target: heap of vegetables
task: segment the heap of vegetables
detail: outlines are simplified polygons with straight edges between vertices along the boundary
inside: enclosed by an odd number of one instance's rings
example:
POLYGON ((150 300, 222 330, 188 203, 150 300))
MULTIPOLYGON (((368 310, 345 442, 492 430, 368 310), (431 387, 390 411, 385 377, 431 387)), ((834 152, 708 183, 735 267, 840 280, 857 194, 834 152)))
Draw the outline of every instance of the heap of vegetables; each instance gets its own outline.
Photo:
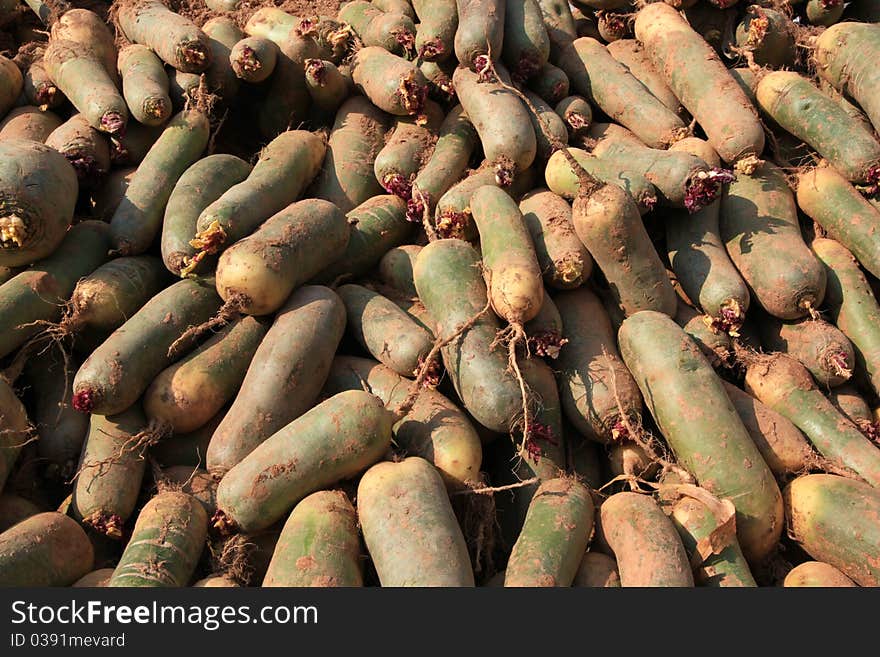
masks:
POLYGON ((17 49, 0 56, 0 586, 880 586, 880 72, 880 15, 856 1, 582 0, 386 0, 282 4, 210 0, 197 16, 162 0, 119 0, 106 15, 31 1, 0 5, 0 28, 17 49))

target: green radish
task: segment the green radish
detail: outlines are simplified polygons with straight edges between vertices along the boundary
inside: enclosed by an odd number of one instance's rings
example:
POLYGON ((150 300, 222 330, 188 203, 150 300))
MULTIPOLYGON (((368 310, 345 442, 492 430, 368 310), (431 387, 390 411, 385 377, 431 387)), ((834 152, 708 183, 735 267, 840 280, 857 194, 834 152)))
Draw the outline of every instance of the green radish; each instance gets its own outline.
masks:
POLYGON ((266 38, 253 36, 239 40, 231 49, 229 58, 232 69, 236 76, 245 81, 254 84, 262 83, 271 76, 277 63, 279 51, 277 45, 272 41, 266 38))
POLYGON ((161 237, 162 258, 167 269, 175 275, 180 275, 188 260, 192 260, 197 252, 190 242, 196 237, 198 216, 233 186, 241 183, 248 178, 252 170, 251 165, 236 156, 225 154, 213 154, 196 161, 181 176, 176 183, 165 208, 161 237))
POLYGON ((476 421, 491 431, 506 433, 511 431, 515 420, 522 412, 522 394, 516 379, 508 370, 508 355, 499 349, 493 350, 491 346, 500 330, 499 322, 488 310, 488 293, 479 267, 480 259, 473 247, 463 240, 445 239, 432 242, 421 251, 415 263, 414 282, 420 298, 437 324, 436 336, 441 339, 448 339, 464 325, 469 324, 460 337, 441 348, 444 365, 463 404, 476 421))
POLYGON ((366 546, 382 586, 387 587, 419 586, 450 587, 474 587, 474 577, 466 542, 452 509, 441 477, 431 464, 419 457, 409 457, 398 463, 384 462, 371 467, 360 480, 357 491, 358 517, 366 546))
POLYGON ((86 221, 73 226, 67 233, 61 244, 52 255, 13 277, 0 286, 0 358, 8 355, 40 332, 44 322, 55 322, 60 319, 63 305, 70 297, 80 277, 88 275, 106 260, 110 242, 108 225, 99 221, 86 221))
POLYGON ((210 127, 208 117, 199 110, 185 110, 171 119, 162 133, 140 164, 127 189, 124 198, 111 219, 111 233, 114 250, 121 255, 136 255, 147 251, 160 231, 165 208, 174 186, 189 166, 199 159, 208 142, 210 127))
MULTIPOLYGON (((36 57, 22 73, 23 77, 23 88, 22 92, 29 103, 40 108, 57 109, 64 105, 66 99, 64 95, 49 77, 43 59, 45 49, 40 52, 35 53, 36 57)), ((10 91, 15 89, 15 73, 6 69, 7 65, 3 64, 4 74, 12 76, 10 91)))
POLYGON ((90 354, 75 376, 73 404, 77 410, 104 415, 119 414, 133 404, 160 372, 174 361, 173 355, 169 356, 169 349, 189 327, 207 321, 219 308, 222 302, 213 288, 194 280, 182 280, 158 293, 90 354))
POLYGON ((872 431, 876 433, 876 427, 872 410, 858 389, 851 381, 826 392, 826 395, 835 407, 846 417, 858 426, 867 435, 872 431))
POLYGON ((545 289, 543 302, 539 312, 533 319, 523 325, 527 336, 530 353, 535 355, 554 359, 558 358, 560 350, 568 341, 564 336, 565 331, 560 313, 549 293, 545 289))
POLYGON ((327 490, 314 493, 306 497, 296 505, 284 525, 262 583, 262 587, 358 587, 363 585, 360 540, 355 510, 345 493, 340 490, 327 490))
MULTIPOLYGON (((607 161, 596 157, 584 150, 576 148, 567 148, 568 152, 581 167, 604 183, 618 185, 635 200, 640 214, 644 214, 652 210, 657 201, 657 191, 653 184, 645 177, 644 172, 638 172, 633 168, 623 170, 607 161)), ((573 200, 578 194, 580 183, 577 176, 566 157, 560 150, 549 158, 544 172, 547 186, 550 190, 568 200, 573 200)))
POLYGON ((338 295, 331 289, 319 286, 304 286, 295 291, 278 311, 273 324, 257 348, 234 402, 211 437, 206 460, 208 470, 220 476, 241 461, 263 441, 297 418, 314 405, 330 370, 334 355, 344 333, 346 318, 344 305, 338 295))
POLYGON ((321 48, 312 36, 301 34, 295 30, 288 37, 278 43, 279 49, 275 68, 267 86, 267 90, 256 110, 257 125, 260 133, 267 141, 273 139, 278 135, 300 124, 307 118, 310 102, 310 98, 304 74, 305 62, 321 55, 321 48))
POLYGON ((415 22, 417 16, 409 0, 372 0, 372 5, 377 8, 386 13, 390 13, 403 14, 415 22))
POLYGON ((147 463, 143 455, 143 445, 159 438, 162 434, 148 425, 140 405, 136 404, 119 414, 111 416, 92 415, 87 439, 83 447, 72 495, 71 511, 76 518, 100 533, 115 539, 122 539, 124 525, 135 510, 147 463))
POLYGON ((370 393, 355 390, 342 392, 319 404, 272 435, 224 475, 217 490, 218 511, 214 519, 215 526, 222 531, 232 527, 246 533, 266 528, 282 518, 305 496, 358 474, 380 459, 390 445, 391 437, 392 413, 385 409, 380 399, 370 393))
POLYGON ((708 165, 713 168, 720 168, 722 163, 720 158, 715 150, 706 140, 696 137, 687 137, 677 142, 669 148, 673 151, 683 151, 699 158, 708 165))
POLYGON ((843 477, 827 474, 813 474, 796 478, 784 491, 788 533, 809 555, 838 569, 861 586, 880 586, 880 567, 878 563, 880 537, 876 520, 880 512, 880 493, 864 483, 843 477))
POLYGON ((840 173, 829 167, 818 167, 799 173, 797 187, 797 201, 800 209, 823 228, 831 239, 835 239, 849 249, 863 267, 876 276, 880 273, 880 239, 876 236, 880 225, 880 209, 860 194, 840 173))
POLYGON ((35 503, 17 495, 10 493, 0 494, 0 534, 22 521, 28 518, 43 512, 43 508, 35 503))
POLYGON ((172 103, 173 109, 180 110, 190 107, 197 106, 200 94, 199 90, 203 78, 201 74, 191 73, 185 73, 172 68, 168 69, 169 83, 169 93, 172 103))
POLYGON ((612 11, 601 11, 596 13, 597 23, 597 30, 601 39, 608 43, 611 43, 628 37, 631 33, 630 23, 625 15, 612 11))
POLYGON ((607 183, 585 198, 579 193, 574 202, 572 219, 576 232, 610 285, 615 301, 627 315, 643 310, 657 311, 673 316, 677 307, 676 295, 657 252, 650 240, 634 200, 618 186, 607 183))
MULTIPOLYGON (((853 121, 859 124, 869 132, 873 132, 874 129, 867 116, 859 107, 855 105, 836 89, 828 82, 820 78, 818 81, 818 85, 821 91, 835 101, 846 113, 853 121)), ((803 148, 809 148, 806 144, 802 144, 803 148)))
POLYGON ((461 65, 479 73, 490 60, 498 61, 502 53, 506 8, 507 3, 503 0, 456 0, 458 19, 453 45, 456 58, 461 65))
POLYGON ((378 277, 386 285, 409 297, 418 297, 414 282, 414 269, 417 258, 423 247, 415 244, 406 244, 389 249, 382 257, 378 265, 378 277))
POLYGON ((712 328, 723 333, 738 333, 750 304, 750 292, 727 252, 721 238, 719 221, 720 203, 716 201, 692 214, 679 210, 669 210, 664 219, 666 242, 670 263, 678 282, 689 298, 711 318, 712 328))
POLYGON ((729 184, 721 202, 720 226, 722 239, 731 259, 750 288, 756 301, 770 314, 781 319, 792 320, 811 314, 819 307, 825 294, 826 276, 819 262, 803 241, 797 217, 797 207, 783 171, 766 160, 751 175, 740 171, 734 181, 729 184))
POLYGON ((374 169, 376 178, 388 193, 395 194, 404 199, 410 199, 412 181, 425 162, 429 159, 437 136, 437 132, 445 116, 442 109, 432 101, 427 101, 425 108, 425 115, 419 118, 397 118, 384 146, 375 157, 374 169))
POLYGON ((737 537, 750 563, 757 563, 769 556, 779 539, 782 521, 781 497, 774 478, 729 399, 721 381, 695 343, 670 318, 659 313, 647 311, 630 316, 622 324, 618 336, 623 359, 634 377, 658 426, 681 465, 695 476, 700 485, 716 496, 733 500, 736 506, 737 537))
POLYGON ((518 457, 522 460, 521 467, 523 474, 526 467, 542 481, 563 476, 567 468, 566 459, 566 444, 564 432, 562 407, 554 370, 540 358, 527 358, 519 364, 524 383, 528 388, 528 399, 530 411, 528 431, 523 432, 522 438, 510 436, 517 443, 518 457))
POLYGON ((406 202, 398 196, 389 194, 374 196, 348 213, 347 217, 351 227, 349 240, 344 254, 335 262, 324 268, 313 280, 331 285, 342 278, 358 278, 365 275, 377 265, 382 257, 390 250, 408 241, 413 231, 413 226, 406 218, 406 202))
POLYGON ((458 12, 455 0, 412 0, 412 5, 418 21, 415 44, 416 52, 419 57, 427 61, 443 61, 449 58, 454 52, 454 42, 458 24, 458 12))
POLYGON ((651 94, 672 112, 683 119, 687 119, 687 113, 679 100, 669 86, 662 75, 654 66, 644 48, 636 39, 624 38, 609 43, 606 47, 609 54, 627 69, 629 73, 645 86, 651 94))
POLYGON ((788 572, 783 582, 783 587, 819 587, 823 588, 842 587, 853 587, 857 586, 852 580, 835 567, 823 562, 810 561, 800 564, 788 572))
POLYGON ((346 307, 347 315, 347 329, 357 342, 375 358, 399 374, 406 377, 414 376, 434 345, 432 336, 394 303, 386 297, 368 288, 353 284, 345 284, 336 290, 346 307))
POLYGON ((778 480, 786 480, 807 470, 816 462, 817 455, 798 428, 787 418, 744 391, 725 381, 724 386, 729 398, 745 427, 766 463, 778 480))
POLYGON ((60 513, 46 512, 32 516, 0 534, 0 587, 34 587, 69 586, 94 568, 94 552, 92 544, 86 534, 76 521, 60 513))
POLYGON ((786 14, 771 8, 752 5, 747 8, 745 16, 736 29, 736 45, 751 55, 754 62, 760 66, 766 66, 776 69, 794 66, 797 57, 796 36, 797 27, 786 14))
POLYGON ((616 560, 622 587, 694 587, 694 580, 690 565, 682 542, 672 522, 650 496, 631 492, 620 492, 611 496, 601 505, 599 512, 602 533, 616 560))
MULTIPOLYGON (((128 118, 128 110, 124 98, 119 92, 113 79, 114 74, 108 72, 101 60, 101 55, 90 45, 70 40, 52 39, 42 60, 46 72, 55 85, 88 120, 91 126, 104 132, 115 134, 124 132, 128 118)), ((101 43, 106 39, 108 43, 113 43, 113 38, 108 29, 105 34, 95 33, 93 43, 101 43)))
MULTIPOLYGON (((450 400, 435 390, 425 389, 420 391, 410 411, 392 426, 395 444, 407 454, 421 457, 429 461, 437 468, 450 490, 463 488, 467 483, 478 481, 482 457, 480 439, 467 415, 450 400)), ((389 368, 373 360, 349 356, 336 356, 324 387, 324 394, 331 395, 347 390, 366 389, 380 398, 390 410, 397 409, 410 393, 411 383, 389 368)))
POLYGON ((232 18, 225 16, 216 16, 205 22, 202 26, 202 30, 208 38, 209 47, 212 52, 210 65, 204 73, 208 89, 227 102, 238 93, 240 83, 230 63, 231 50, 235 44, 243 38, 244 34, 232 18))
POLYGON ((674 149, 660 150, 647 147, 636 140, 634 135, 628 134, 617 126, 599 123, 591 125, 590 134, 595 140, 592 152, 595 156, 620 170, 642 172, 655 187, 662 203, 677 208, 685 208, 692 214, 705 207, 721 195, 724 184, 731 181, 733 177, 729 172, 711 168, 700 158, 688 152, 674 149))
MULTIPOLYGON (((535 159, 537 147, 537 139, 532 125, 530 112, 519 97, 496 81, 481 81, 481 75, 461 66, 453 74, 453 83, 462 106, 477 132, 486 158, 495 167, 499 184, 508 185, 515 175, 529 167, 535 159), (497 120, 504 115, 505 121, 497 120)), ((510 78, 500 65, 496 65, 496 71, 507 84, 510 78)))
MULTIPOLYGON (((874 126, 880 124, 880 103, 872 90, 880 79, 877 70, 870 63, 872 57, 880 48, 880 32, 875 24, 852 22, 844 22, 830 27, 818 36, 812 53, 816 66, 817 74, 846 96, 852 98, 865 112, 874 126)), ((872 7, 873 3, 852 3, 851 7, 857 10, 863 7, 872 7)))
POLYGON ((269 40, 279 45, 283 43, 294 29, 300 27, 302 19, 272 6, 258 8, 247 21, 244 27, 245 33, 252 37, 258 37, 269 40))
POLYGON ((0 434, 0 478, 0 491, 7 481, 22 447, 31 440, 33 429, 25 408, 16 396, 14 391, 4 378, 0 377, 0 417, 4 429, 0 434))
POLYGON ((520 326, 536 316, 542 305, 544 291, 541 272, 533 244, 522 214, 513 199, 502 189, 492 186, 483 186, 475 191, 470 202, 473 217, 479 232, 483 263, 486 269, 488 293, 492 308, 502 318, 511 324, 520 326))
POLYGON ((169 278, 160 260, 152 255, 118 257, 102 265, 78 281, 71 295, 61 326, 76 336, 78 347, 82 347, 84 351, 96 347, 165 287, 169 278))
POLYGON ((573 582, 572 586, 579 587, 602 588, 617 588, 621 586, 616 560, 612 557, 602 553, 590 551, 585 553, 582 558, 573 582))
POLYGON ((78 361, 64 354, 59 347, 53 346, 29 358, 25 366, 25 377, 31 392, 33 424, 39 436, 37 455, 46 465, 45 476, 50 479, 69 480, 73 473, 88 431, 89 418, 72 408, 72 380, 79 365, 78 361))
POLYGON ((574 38, 578 35, 571 5, 567 2, 563 0, 537 0, 543 16, 544 23, 551 40, 551 46, 555 48, 555 44, 566 37, 574 38))
POLYGON ((15 63, 10 59, 4 56, 0 55, 0 116, 5 116, 7 113, 15 104, 24 87, 24 79, 21 71, 15 63))
POLYGON ((159 491, 170 490, 178 490, 193 496, 202 506, 209 518, 216 510, 216 490, 218 483, 206 470, 189 466, 173 466, 153 473, 154 484, 159 491))
POLYGON ((311 189, 311 196, 335 203, 344 212, 348 212, 372 197, 382 193, 382 189, 374 174, 375 157, 384 144, 384 136, 389 126, 389 117, 364 97, 354 96, 344 102, 338 111, 326 147, 326 154, 316 170, 320 171, 311 189))
POLYGON ((555 112, 554 108, 535 93, 527 89, 522 92, 530 106, 530 116, 536 137, 536 159, 541 162, 546 162, 559 146, 568 143, 568 129, 563 119, 555 112))
POLYGON ((752 104, 757 107, 757 100, 755 94, 758 81, 758 77, 755 71, 747 67, 729 68, 729 73, 752 104))
POLYGON ((785 353, 801 362, 810 372, 819 385, 828 388, 840 385, 849 380, 852 375, 855 362, 853 346, 847 337, 835 326, 820 319, 806 319, 793 322, 786 322, 768 317, 759 323, 762 345, 769 351, 777 351, 785 353))
POLYGON ((520 200, 523 195, 535 187, 536 168, 531 167, 519 173, 508 187, 501 184, 495 169, 489 161, 484 161, 478 168, 472 171, 463 179, 454 185, 437 201, 435 209, 434 228, 438 237, 460 237, 471 240, 477 240, 477 231, 472 219, 470 203, 475 191, 481 187, 488 185, 504 188, 515 201, 520 200))
POLYGON ((550 56, 550 39, 544 24, 541 9, 537 0, 514 0, 506 3, 503 31, 504 35, 501 55, 515 80, 526 80, 537 75, 550 56))
POLYGON ((140 511, 129 541, 108 583, 108 587, 178 587, 187 586, 192 578, 200 556, 204 548, 207 532, 208 518, 201 504, 192 496, 183 492, 167 491, 155 495, 140 511))
POLYGON ((357 89, 381 110, 396 116, 420 116, 424 114, 427 95, 427 81, 416 64, 393 54, 380 46, 367 46, 357 52, 352 63, 352 79, 357 89))
POLYGON ((164 130, 164 126, 145 126, 133 121, 126 129, 124 134, 114 134, 111 138, 111 160, 114 166, 135 166, 140 164, 164 130))
POLYGON ((149 455, 164 467, 184 466, 191 468, 205 465, 207 449, 212 436, 230 408, 228 404, 206 423, 191 433, 181 434, 175 434, 168 439, 159 441, 156 445, 149 446, 149 455))
POLYGON ((571 217, 571 208, 565 200, 551 191, 539 188, 524 197, 519 205, 525 224, 530 234, 545 284, 558 289, 569 289, 579 287, 589 278, 593 267, 592 258, 575 233, 571 217))
POLYGON ((825 26, 831 26, 836 23, 842 17, 845 8, 845 4, 844 0, 806 0, 805 13, 808 20, 812 25, 825 26))
POLYGON ((678 115, 652 94, 646 86, 628 70, 626 66, 613 57, 605 46, 595 39, 588 37, 582 37, 574 41, 562 51, 556 63, 568 75, 572 88, 578 93, 589 99, 607 115, 635 133, 641 141, 653 148, 665 148, 688 134, 687 126, 678 115))
POLYGON ((72 221, 78 190, 77 176, 74 169, 63 156, 50 147, 29 140, 11 139, 0 142, 0 265, 12 267, 30 264, 48 256, 58 249, 72 221))
POLYGON ((567 74, 562 70, 547 61, 540 69, 528 82, 529 88, 539 97, 551 105, 555 106, 568 96, 570 92, 570 84, 567 74))
POLYGON ((833 240, 818 237, 812 244, 813 252, 823 265, 827 275, 826 304, 829 310, 829 318, 851 342, 854 348, 858 369, 866 373, 871 386, 877 393, 880 389, 880 310, 872 289, 851 253, 843 245, 833 240))
POLYGON ((531 500, 522 530, 512 550, 506 569, 504 583, 505 587, 546 587, 571 586, 593 529, 594 508, 589 488, 574 480, 561 478, 544 480, 538 488, 531 500))
POLYGON ((118 83, 117 66, 117 49, 115 43, 114 36, 109 28, 108 23, 95 12, 84 9, 68 9, 45 24, 50 25, 50 38, 68 40, 82 44, 93 50, 100 59, 103 66, 113 80, 118 83))
POLYGON ((198 73, 205 71, 212 62, 212 52, 207 35, 189 19, 172 11, 159 0, 124 0, 116 9, 116 21, 124 36, 133 43, 146 45, 151 49, 166 63, 183 72, 198 73))
POLYGON ((704 499, 685 494, 671 506, 671 519, 693 564, 695 580, 704 586, 717 587, 757 587, 756 583, 737 541, 733 519, 735 512, 733 504, 728 500, 721 501, 708 496, 704 499))
POLYGON ((567 418, 582 436, 604 443, 611 443, 616 439, 626 437, 628 425, 640 416, 642 409, 642 399, 635 381, 621 360, 611 322, 601 302, 587 287, 556 294, 554 301, 560 313, 568 342, 562 346, 557 363, 560 399, 567 418))
POLYGON ((314 107, 318 109, 320 113, 334 115, 338 109, 350 94, 351 81, 344 76, 332 62, 313 58, 304 61, 304 70, 306 86, 314 107))
POLYGON ((300 130, 290 130, 275 137, 261 152, 258 160, 244 180, 231 186, 201 211, 196 224, 197 231, 192 246, 196 248, 196 255, 185 259, 185 269, 194 265, 206 254, 216 253, 254 232, 262 223, 297 200, 320 170, 326 147, 322 139, 313 133, 300 130))
POLYGON ((408 202, 407 218, 413 222, 422 222, 424 217, 433 215, 436 202, 462 177, 478 141, 477 133, 461 105, 456 105, 446 116, 439 130, 437 142, 431 155, 414 180, 411 186, 411 198, 408 202))
POLYGON ((161 125, 171 116, 171 100, 169 96, 168 78, 161 61, 148 47, 137 44, 132 44, 119 51, 119 73, 122 79, 123 93, 132 117, 142 124, 151 125, 161 125))
POLYGON ((268 329, 268 321, 252 317, 241 317, 227 325, 183 359, 159 373, 144 393, 143 404, 146 415, 151 422, 169 426, 174 433, 192 432, 209 421, 235 394, 240 387, 252 358, 268 329))
POLYGON ((50 111, 45 111, 35 106, 22 106, 14 109, 7 114, 0 124, 0 141, 15 139, 25 139, 38 142, 44 142, 51 133, 62 124, 61 119, 54 113, 50 111))
POLYGON ((422 61, 419 67, 428 82, 428 92, 429 98, 446 106, 453 105, 457 99, 452 82, 452 73, 454 69, 450 60, 449 62, 441 63, 429 61, 422 61))
POLYGON ((110 144, 105 135, 90 126, 83 114, 74 114, 70 119, 58 127, 46 138, 44 143, 64 155, 75 169, 80 186, 84 189, 94 189, 99 187, 111 164, 110 144))
POLYGON ((555 109, 556 113, 562 118, 567 128, 570 140, 586 136, 593 117, 592 109, 588 101, 582 97, 577 95, 571 95, 562 99, 556 104, 555 109))
POLYGON ((714 328, 714 322, 696 310, 679 298, 677 310, 673 319, 697 344, 712 366, 716 368, 729 363, 733 352, 733 346, 730 335, 725 331, 714 328))
POLYGON ((414 54, 416 27, 411 18, 404 14, 385 12, 366 0, 355 0, 344 4, 340 7, 337 19, 351 27, 366 47, 375 47, 397 55, 409 57, 414 54))
POLYGON ((780 127, 811 146, 849 181, 874 185, 880 184, 880 143, 871 132, 852 120, 842 107, 798 73, 787 71, 774 71, 763 77, 757 85, 756 95, 759 106, 780 127))
POLYGON ((816 386, 807 369, 796 360, 783 354, 774 354, 755 358, 746 371, 745 385, 747 391, 769 407, 791 420, 806 436, 813 445, 825 458, 853 472, 873 486, 880 486, 880 450, 866 437, 862 434, 858 427, 841 414, 816 386))
POLYGON ((608 474, 612 477, 636 477, 647 480, 651 480, 657 477, 659 466, 640 445, 634 442, 624 440, 613 443, 609 448, 607 455, 608 474))
POLYGON ((656 69, 662 74, 672 91, 707 134, 708 140, 725 162, 732 163, 749 156, 759 156, 764 147, 764 131, 754 109, 746 95, 728 72, 718 55, 699 33, 695 31, 675 8, 661 2, 644 6, 636 15, 635 34, 656 69))
POLYGON ((308 199, 294 203, 271 217, 252 234, 231 246, 221 254, 216 270, 216 285, 218 294, 228 303, 235 303, 240 311, 253 315, 269 314, 279 309, 294 290, 344 255, 350 236, 350 228, 345 216, 339 208, 330 202, 318 199, 308 199))

